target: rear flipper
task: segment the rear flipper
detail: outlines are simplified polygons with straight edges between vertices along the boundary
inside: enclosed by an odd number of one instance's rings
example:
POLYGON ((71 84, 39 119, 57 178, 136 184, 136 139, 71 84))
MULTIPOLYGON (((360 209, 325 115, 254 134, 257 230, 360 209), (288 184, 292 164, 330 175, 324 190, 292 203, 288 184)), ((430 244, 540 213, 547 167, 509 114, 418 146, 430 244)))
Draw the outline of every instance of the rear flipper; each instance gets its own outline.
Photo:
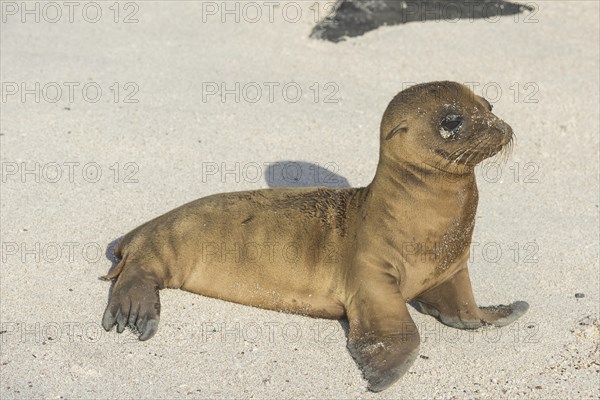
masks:
POLYGON ((502 305, 483 307, 478 307, 475 301, 467 269, 465 267, 448 280, 436 287, 427 291, 414 299, 413 304, 418 311, 433 316, 445 325, 460 329, 475 329, 485 326, 501 327, 510 324, 526 313, 529 307, 528 302, 518 301, 508 305, 502 305))
POLYGON ((117 278, 112 294, 103 316, 102 325, 109 332, 116 323, 118 333, 122 333, 127 325, 137 330, 140 334, 139 339, 143 341, 151 338, 157 332, 160 316, 159 284, 157 279, 143 268, 130 265, 125 266, 125 260, 122 260, 116 268, 114 272, 102 278, 107 280, 117 278))

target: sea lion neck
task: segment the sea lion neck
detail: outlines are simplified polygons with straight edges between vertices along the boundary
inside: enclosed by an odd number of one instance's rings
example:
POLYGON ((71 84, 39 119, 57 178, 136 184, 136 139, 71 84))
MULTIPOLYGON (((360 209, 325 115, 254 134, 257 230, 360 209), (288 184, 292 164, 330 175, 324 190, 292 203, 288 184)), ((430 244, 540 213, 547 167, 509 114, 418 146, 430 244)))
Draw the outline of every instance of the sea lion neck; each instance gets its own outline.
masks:
POLYGON ((385 227, 391 232, 402 226, 406 226, 406 219, 409 215, 411 220, 439 216, 448 216, 436 220, 440 221, 439 232, 446 230, 445 224, 450 223, 455 216, 462 220, 463 216, 474 214, 477 204, 478 194, 474 172, 459 174, 448 173, 422 163, 416 164, 408 162, 400 163, 388 163, 384 160, 380 160, 374 180, 367 186, 364 207, 364 212, 371 216, 373 224, 380 227, 385 227))
POLYGON ((399 192, 412 193, 419 193, 425 197, 429 193, 434 196, 438 196, 441 193, 448 193, 462 191, 473 186, 475 183, 474 167, 464 166, 442 169, 436 166, 423 162, 416 163, 411 161, 399 159, 393 159, 384 153, 381 153, 375 176, 369 187, 387 193, 399 192))

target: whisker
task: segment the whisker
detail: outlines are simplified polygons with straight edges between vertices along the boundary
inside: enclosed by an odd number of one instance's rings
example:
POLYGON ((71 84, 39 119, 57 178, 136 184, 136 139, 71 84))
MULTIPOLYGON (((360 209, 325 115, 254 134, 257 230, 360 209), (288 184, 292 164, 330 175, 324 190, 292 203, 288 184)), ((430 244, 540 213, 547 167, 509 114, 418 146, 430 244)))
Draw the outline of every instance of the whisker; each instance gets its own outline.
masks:
POLYGON ((481 138, 478 138, 473 142, 468 143, 452 152, 447 156, 445 160, 442 160, 437 163, 438 168, 443 164, 443 170, 449 167, 453 164, 458 164, 467 153, 477 147, 481 143, 485 140, 485 136, 481 138))
POLYGON ((471 165, 469 164, 477 155, 484 155, 484 159, 494 156, 491 162, 506 163, 512 154, 516 138, 514 133, 508 143, 501 148, 498 152, 494 154, 496 147, 490 148, 488 147, 494 143, 494 136, 490 135, 481 136, 472 141, 445 155, 443 159, 434 159, 433 155, 431 159, 425 161, 433 162, 433 167, 444 170, 456 165, 461 164, 471 165))

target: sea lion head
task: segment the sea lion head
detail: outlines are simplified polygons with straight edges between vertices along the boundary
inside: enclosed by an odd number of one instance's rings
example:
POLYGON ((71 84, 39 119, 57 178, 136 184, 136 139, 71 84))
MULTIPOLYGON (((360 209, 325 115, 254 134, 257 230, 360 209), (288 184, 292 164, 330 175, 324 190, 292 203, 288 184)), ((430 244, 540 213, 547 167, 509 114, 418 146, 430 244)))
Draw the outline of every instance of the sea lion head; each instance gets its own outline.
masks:
POLYGON ((387 107, 381 122, 381 154, 383 160, 388 159, 401 162, 423 163, 446 172, 470 172, 479 163, 485 159, 495 155, 505 148, 510 148, 513 136, 511 127, 492 113, 492 105, 485 99, 475 94, 467 87, 455 82, 444 81, 415 85, 397 94, 387 107))

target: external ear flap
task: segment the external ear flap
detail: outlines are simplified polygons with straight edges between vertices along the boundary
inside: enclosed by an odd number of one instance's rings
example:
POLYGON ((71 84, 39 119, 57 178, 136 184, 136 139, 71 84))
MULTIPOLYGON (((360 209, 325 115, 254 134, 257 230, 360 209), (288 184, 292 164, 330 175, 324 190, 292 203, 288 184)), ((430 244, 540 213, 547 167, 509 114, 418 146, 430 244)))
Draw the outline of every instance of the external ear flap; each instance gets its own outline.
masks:
POLYGON ((393 138, 396 135, 400 133, 404 133, 408 131, 408 125, 406 120, 402 120, 399 124, 388 133, 385 139, 385 140, 389 140, 393 138))

